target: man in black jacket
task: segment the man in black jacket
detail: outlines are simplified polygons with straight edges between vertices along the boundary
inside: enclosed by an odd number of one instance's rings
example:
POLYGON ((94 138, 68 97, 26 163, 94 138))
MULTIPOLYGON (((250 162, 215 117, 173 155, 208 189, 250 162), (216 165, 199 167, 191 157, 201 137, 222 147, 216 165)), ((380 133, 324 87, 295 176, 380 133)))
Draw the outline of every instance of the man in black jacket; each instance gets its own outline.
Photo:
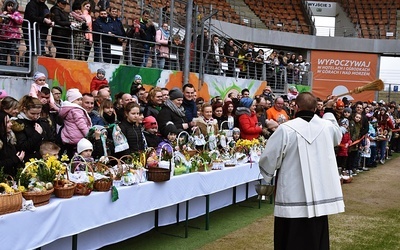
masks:
POLYGON ((194 121, 193 123, 193 118, 197 117, 197 107, 194 98, 195 89, 193 85, 189 83, 184 85, 182 89, 183 91, 183 97, 184 95, 182 106, 183 106, 185 110, 185 114, 190 127, 196 126, 195 125, 194 121))
POLYGON ((108 17, 107 11, 105 9, 101 9, 99 13, 99 17, 93 22, 93 32, 98 32, 93 34, 94 46, 94 62, 102 62, 111 63, 111 57, 110 44, 112 44, 115 38, 110 35, 113 35, 112 30, 111 22, 108 17), (96 33, 102 33, 102 35, 98 34, 96 33), (101 45, 100 43, 101 40, 101 45))
MULTIPOLYGON (((120 46, 122 50, 122 46, 126 41, 126 40, 120 37, 126 37, 126 34, 122 23, 120 18, 118 16, 118 9, 114 7, 113 6, 110 10, 109 19, 112 31, 111 31, 113 35, 120 36, 114 38, 112 43, 110 44, 120 46)), ((120 59, 120 55, 117 54, 117 51, 111 51, 112 56, 112 63, 115 64, 119 64, 120 59)))
MULTIPOLYGON (((40 48, 34 48, 34 25, 36 25, 36 29, 40 34, 38 37, 40 44, 41 53, 45 53, 45 45, 48 33, 50 27, 54 26, 54 22, 52 21, 49 9, 45 3, 45 0, 32 0, 28 2, 25 8, 24 18, 30 22, 24 21, 23 24, 23 30, 25 41, 27 48, 27 52, 33 51, 40 48), (29 37, 28 30, 29 28, 31 32, 29 37)), ((29 53, 27 57, 29 59, 29 53)))
POLYGON ((152 21, 149 19, 150 13, 148 10, 144 10, 142 14, 142 18, 140 20, 140 29, 143 31, 140 33, 145 34, 143 41, 144 40, 145 41, 143 44, 143 61, 141 66, 143 67, 147 67, 148 59, 150 55, 150 47, 154 46, 156 31, 152 21))

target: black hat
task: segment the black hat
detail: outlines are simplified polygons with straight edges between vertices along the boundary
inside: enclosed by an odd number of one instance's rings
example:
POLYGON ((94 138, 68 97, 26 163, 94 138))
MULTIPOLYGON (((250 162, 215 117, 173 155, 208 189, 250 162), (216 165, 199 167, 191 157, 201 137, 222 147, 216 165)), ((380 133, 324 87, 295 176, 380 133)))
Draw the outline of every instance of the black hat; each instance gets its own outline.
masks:
POLYGON ((181 90, 180 89, 175 87, 176 88, 171 89, 169 92, 169 98, 170 100, 174 100, 179 98, 183 98, 183 94, 181 90))
POLYGON ((351 114, 352 113, 352 109, 348 107, 344 108, 343 112, 346 112, 351 114))

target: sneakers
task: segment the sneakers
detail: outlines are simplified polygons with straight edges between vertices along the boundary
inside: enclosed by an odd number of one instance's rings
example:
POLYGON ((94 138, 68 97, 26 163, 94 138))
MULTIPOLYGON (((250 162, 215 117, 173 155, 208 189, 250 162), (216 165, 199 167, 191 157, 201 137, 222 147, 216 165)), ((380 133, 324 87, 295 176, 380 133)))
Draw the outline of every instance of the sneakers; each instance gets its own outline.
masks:
POLYGON ((369 171, 369 168, 365 167, 363 167, 362 170, 365 171, 369 171))
POLYGON ((382 159, 379 161, 382 165, 385 164, 385 160, 383 159, 382 159))

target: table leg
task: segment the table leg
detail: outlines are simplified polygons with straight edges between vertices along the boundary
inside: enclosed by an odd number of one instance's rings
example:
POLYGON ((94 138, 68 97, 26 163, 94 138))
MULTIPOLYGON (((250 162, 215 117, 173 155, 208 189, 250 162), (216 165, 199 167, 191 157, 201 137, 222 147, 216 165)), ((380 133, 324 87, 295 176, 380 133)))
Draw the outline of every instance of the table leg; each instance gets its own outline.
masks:
POLYGON ((76 250, 78 249, 77 245, 78 241, 77 243, 78 239, 78 235, 76 234, 72 236, 72 250, 76 250))
POLYGON ((248 200, 249 194, 249 183, 246 183, 246 202, 248 200))
POLYGON ((159 210, 157 210, 159 209, 155 210, 155 221, 154 222, 155 230, 158 231, 159 219, 159 210))
POLYGON ((187 200, 186 203, 186 211, 185 226, 185 238, 188 238, 188 228, 189 212, 189 200, 187 200))
POLYGON ((209 209, 210 203, 210 199, 209 195, 207 195, 205 196, 206 200, 206 212, 205 216, 206 222, 205 230, 209 230, 209 221, 210 217, 209 219, 210 214, 209 209))
POLYGON ((237 186, 233 187, 233 197, 232 204, 236 204, 236 187, 237 186))
POLYGON ((179 203, 177 204, 177 208, 176 212, 177 210, 176 215, 176 225, 180 224, 179 223, 179 214, 180 210, 179 203))

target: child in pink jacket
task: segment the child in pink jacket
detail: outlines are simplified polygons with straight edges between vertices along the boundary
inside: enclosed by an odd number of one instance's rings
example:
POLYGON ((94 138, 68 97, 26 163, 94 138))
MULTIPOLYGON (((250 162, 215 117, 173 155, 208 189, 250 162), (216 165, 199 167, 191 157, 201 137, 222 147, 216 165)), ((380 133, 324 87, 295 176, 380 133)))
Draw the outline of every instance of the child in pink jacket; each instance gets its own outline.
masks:
POLYGON ((63 119, 64 123, 63 127, 61 130, 61 138, 64 148, 67 152, 67 154, 71 159, 76 151, 77 143, 88 134, 89 130, 92 126, 90 117, 85 109, 81 107, 82 103, 82 95, 78 89, 73 88, 68 90, 66 94, 67 98, 67 101, 64 101, 62 106, 59 111, 59 116, 63 119))
MULTIPOLYGON (((38 98, 39 95, 38 95, 41 90, 42 87, 46 87, 49 88, 49 86, 46 82, 46 77, 44 73, 38 71, 38 72, 35 73, 33 77, 33 81, 31 85, 31 89, 30 90, 29 95, 33 97, 38 98)), ((58 108, 55 104, 55 102, 52 94, 50 91, 50 107, 55 110, 58 110, 58 108)), ((42 103, 45 104, 44 101, 41 100, 42 103)))
POLYGON ((17 1, 13 0, 5 0, 3 4, 2 11, 3 19, 0 25, 0 46, 1 50, 0 55, 0 64, 6 65, 8 54, 11 58, 11 65, 18 66, 16 61, 16 57, 18 45, 22 37, 22 34, 20 29, 23 22, 23 17, 18 11, 18 5, 17 1))

